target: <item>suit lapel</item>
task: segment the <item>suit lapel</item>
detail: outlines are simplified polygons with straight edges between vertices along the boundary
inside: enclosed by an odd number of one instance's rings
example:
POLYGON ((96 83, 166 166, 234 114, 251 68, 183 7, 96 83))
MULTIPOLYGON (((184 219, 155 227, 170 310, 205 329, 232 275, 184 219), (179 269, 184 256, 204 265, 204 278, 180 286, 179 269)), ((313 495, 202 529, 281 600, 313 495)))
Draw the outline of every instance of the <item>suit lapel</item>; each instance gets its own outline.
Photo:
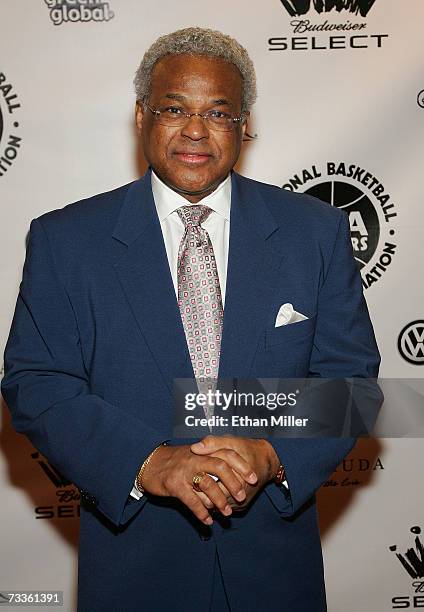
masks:
MULTIPOLYGON (((193 378, 194 376, 168 262, 162 233, 151 189, 151 174, 148 170, 145 175, 130 186, 113 233, 114 238, 127 246, 126 253, 113 265, 140 330, 171 393, 173 378, 193 378)), ((232 173, 232 197, 230 223, 230 237, 226 293, 219 373, 219 378, 247 377, 265 325, 268 311, 282 258, 278 226, 264 202, 254 182, 232 173)))
POLYGON ((143 177, 130 186, 117 223, 113 233, 114 238, 127 245, 127 252, 114 266, 127 299, 143 336, 170 391, 172 391, 172 380, 176 377, 194 377, 168 262, 162 233, 151 189, 151 174, 148 170, 143 177))
POLYGON ((264 202, 254 182, 232 173, 232 198, 230 222, 230 238, 226 294, 219 374, 219 378, 248 377, 254 356, 265 325, 282 258, 278 238, 278 226, 264 202))

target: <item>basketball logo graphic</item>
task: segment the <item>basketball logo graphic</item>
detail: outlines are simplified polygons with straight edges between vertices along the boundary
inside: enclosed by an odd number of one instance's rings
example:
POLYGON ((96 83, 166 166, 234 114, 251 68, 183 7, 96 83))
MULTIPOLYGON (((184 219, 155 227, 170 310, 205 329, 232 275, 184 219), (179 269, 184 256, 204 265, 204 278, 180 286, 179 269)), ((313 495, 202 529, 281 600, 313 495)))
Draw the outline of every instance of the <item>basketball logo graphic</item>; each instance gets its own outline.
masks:
POLYGON ((282 187, 288 190, 304 192, 342 210, 348 215, 353 252, 362 276, 363 285, 366 289, 379 280, 392 262, 397 247, 393 241, 396 232, 392 224, 397 215, 394 205, 381 182, 369 172, 355 164, 347 164, 343 162, 327 162, 326 169, 321 171, 317 165, 304 169, 293 176, 282 187))
POLYGON ((369 197, 361 190, 357 187, 348 183, 337 181, 328 181, 317 185, 306 190, 307 193, 342 209, 347 213, 349 217, 352 245, 355 257, 360 269, 367 265, 372 258, 377 248, 380 236, 380 226, 377 213, 369 197))

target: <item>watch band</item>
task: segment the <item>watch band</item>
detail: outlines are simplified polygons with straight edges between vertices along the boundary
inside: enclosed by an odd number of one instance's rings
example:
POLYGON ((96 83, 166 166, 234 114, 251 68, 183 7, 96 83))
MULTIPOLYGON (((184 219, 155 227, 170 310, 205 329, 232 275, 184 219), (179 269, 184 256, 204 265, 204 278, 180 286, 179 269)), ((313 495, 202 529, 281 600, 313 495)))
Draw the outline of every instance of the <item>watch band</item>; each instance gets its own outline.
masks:
POLYGON ((280 464, 279 468, 276 475, 273 480, 276 485, 280 485, 283 481, 285 478, 285 470, 283 466, 283 465, 280 464))

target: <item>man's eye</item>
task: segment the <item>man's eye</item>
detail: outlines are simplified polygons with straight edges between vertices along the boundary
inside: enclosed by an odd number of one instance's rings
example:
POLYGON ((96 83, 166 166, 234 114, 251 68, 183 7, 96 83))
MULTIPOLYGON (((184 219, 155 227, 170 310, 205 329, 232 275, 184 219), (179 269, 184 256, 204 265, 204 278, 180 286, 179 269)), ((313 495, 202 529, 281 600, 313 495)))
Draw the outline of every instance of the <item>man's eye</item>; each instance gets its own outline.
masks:
POLYGON ((162 109, 161 112, 170 115, 175 115, 177 116, 183 114, 183 110, 181 108, 173 106, 172 106, 162 109))
POLYGON ((231 117, 229 114, 222 111, 216 110, 210 110, 208 114, 213 118, 222 119, 226 119, 231 117))

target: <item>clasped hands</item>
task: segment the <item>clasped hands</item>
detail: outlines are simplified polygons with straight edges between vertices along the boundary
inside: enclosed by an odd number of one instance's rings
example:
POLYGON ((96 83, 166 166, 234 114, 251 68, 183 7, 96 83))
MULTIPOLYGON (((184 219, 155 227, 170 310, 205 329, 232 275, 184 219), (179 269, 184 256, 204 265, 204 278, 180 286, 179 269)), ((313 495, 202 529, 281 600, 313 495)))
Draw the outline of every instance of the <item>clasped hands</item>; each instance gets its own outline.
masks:
POLYGON ((214 510, 221 512, 225 516, 230 516, 232 512, 245 509, 261 488, 274 477, 277 472, 280 462, 275 450, 267 440, 227 436, 217 436, 209 435, 193 445, 164 445, 157 450, 144 471, 142 482, 144 490, 154 495, 175 497, 181 500, 193 513, 197 518, 207 525, 211 525, 213 521, 210 512, 214 510), (200 492, 193 490, 193 476, 200 472, 207 472, 199 484, 200 492), (216 475, 219 479, 217 483, 209 474, 216 475))

